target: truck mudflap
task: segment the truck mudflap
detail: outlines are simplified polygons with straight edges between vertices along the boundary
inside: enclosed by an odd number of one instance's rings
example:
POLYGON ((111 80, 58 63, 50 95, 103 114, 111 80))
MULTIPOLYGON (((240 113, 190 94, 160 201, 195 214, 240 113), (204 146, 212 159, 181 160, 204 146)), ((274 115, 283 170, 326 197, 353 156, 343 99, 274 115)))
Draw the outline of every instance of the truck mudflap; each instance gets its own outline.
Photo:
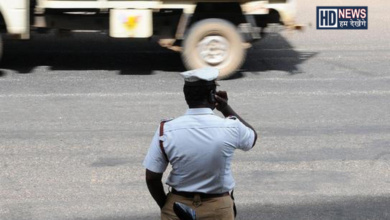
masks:
POLYGON ((110 9, 110 25, 109 36, 116 38, 148 38, 152 36, 153 32, 152 15, 152 11, 149 9, 110 9))

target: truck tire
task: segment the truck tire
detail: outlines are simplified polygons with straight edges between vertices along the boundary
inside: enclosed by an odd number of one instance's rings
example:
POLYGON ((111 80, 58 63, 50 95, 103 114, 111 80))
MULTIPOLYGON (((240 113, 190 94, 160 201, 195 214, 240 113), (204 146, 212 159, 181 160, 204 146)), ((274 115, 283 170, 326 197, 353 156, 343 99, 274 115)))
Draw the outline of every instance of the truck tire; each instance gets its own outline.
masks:
POLYGON ((246 51, 243 45, 243 41, 242 37, 235 26, 231 23, 225 20, 219 19, 206 19, 195 23, 187 33, 182 46, 182 59, 186 68, 191 69, 195 69, 205 67, 214 67, 219 69, 220 73, 218 79, 226 79, 233 75, 241 66, 246 57, 246 51))

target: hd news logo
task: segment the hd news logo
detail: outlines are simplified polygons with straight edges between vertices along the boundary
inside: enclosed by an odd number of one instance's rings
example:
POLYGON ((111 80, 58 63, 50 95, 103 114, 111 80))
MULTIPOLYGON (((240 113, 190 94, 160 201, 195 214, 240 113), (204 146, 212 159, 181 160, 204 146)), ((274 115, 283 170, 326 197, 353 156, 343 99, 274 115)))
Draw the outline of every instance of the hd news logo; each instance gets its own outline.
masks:
POLYGON ((368 29, 368 7, 338 7, 317 7, 317 29, 368 29))

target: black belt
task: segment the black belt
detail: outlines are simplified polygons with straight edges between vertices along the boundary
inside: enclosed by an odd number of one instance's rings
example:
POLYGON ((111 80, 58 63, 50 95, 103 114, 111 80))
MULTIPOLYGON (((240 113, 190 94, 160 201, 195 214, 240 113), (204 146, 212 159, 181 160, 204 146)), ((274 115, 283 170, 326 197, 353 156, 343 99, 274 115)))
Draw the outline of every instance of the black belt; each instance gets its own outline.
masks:
POLYGON ((188 198, 194 198, 195 195, 199 195, 201 199, 202 198, 206 198, 205 199, 209 198, 213 198, 220 197, 228 196, 230 195, 229 192, 227 192, 219 194, 208 194, 204 193, 190 192, 186 192, 178 191, 172 188, 172 193, 176 195, 182 196, 188 198))

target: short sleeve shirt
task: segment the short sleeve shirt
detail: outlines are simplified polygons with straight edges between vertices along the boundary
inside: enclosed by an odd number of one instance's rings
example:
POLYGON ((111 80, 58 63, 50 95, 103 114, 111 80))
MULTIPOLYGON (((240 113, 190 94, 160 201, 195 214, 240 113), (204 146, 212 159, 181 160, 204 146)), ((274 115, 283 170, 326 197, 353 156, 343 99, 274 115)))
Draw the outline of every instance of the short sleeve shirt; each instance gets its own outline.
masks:
POLYGON ((254 143, 255 137, 254 131, 246 126, 235 117, 222 118, 215 115, 211 109, 207 108, 188 109, 185 115, 168 122, 164 126, 164 135, 160 137, 158 128, 155 134, 150 145, 149 150, 143 163, 146 169, 158 173, 162 173, 166 170, 168 163, 159 145, 159 140, 163 140, 163 146, 166 154, 172 166, 172 170, 169 175, 166 183, 178 191, 209 193, 222 193, 233 189, 235 185, 231 172, 231 162, 234 150, 239 149, 246 151, 251 149, 254 143))

